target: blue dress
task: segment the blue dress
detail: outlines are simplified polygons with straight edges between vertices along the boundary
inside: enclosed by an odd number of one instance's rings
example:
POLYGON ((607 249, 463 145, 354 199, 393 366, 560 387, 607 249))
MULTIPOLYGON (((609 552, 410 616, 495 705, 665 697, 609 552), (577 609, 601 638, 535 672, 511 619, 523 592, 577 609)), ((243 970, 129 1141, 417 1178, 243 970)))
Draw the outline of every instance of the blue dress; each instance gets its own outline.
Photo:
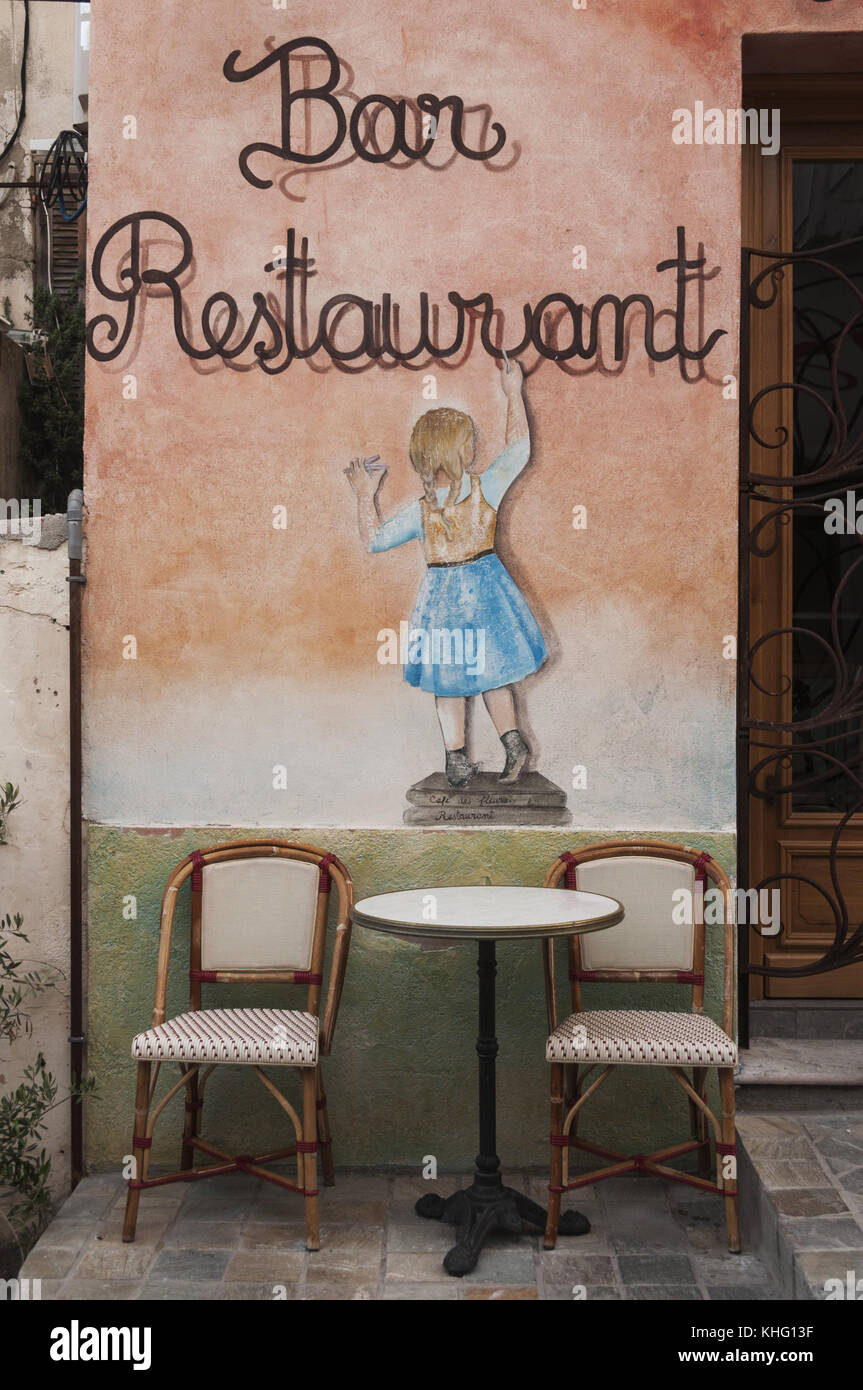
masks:
MULTIPOLYGON (((414 539, 421 540, 429 566, 417 598, 407 634, 403 679, 425 691, 444 697, 468 697, 522 680, 541 666, 548 654, 539 626, 519 589, 493 549, 495 517, 503 495, 527 463, 531 449, 527 436, 507 446, 483 475, 465 475, 456 503, 443 516, 429 508, 425 501, 411 504, 377 529, 371 548, 373 552, 388 550, 414 539)), ((438 501, 443 506, 449 491, 438 489, 438 501)))

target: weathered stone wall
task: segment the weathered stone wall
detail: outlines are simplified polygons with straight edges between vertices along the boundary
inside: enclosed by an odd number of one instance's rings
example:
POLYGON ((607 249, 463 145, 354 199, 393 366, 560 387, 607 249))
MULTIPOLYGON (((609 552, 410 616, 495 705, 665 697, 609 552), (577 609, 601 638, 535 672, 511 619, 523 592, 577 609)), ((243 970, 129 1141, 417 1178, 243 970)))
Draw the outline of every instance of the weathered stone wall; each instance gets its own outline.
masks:
MULTIPOLYGON (((20 786, 21 805, 9 817, 8 843, 0 846, 0 915, 20 913, 30 942, 20 953, 45 965, 56 986, 32 1003, 33 1037, 23 1036, 0 1054, 0 1084, 5 1092, 20 1083, 24 1069, 41 1050, 66 1095, 69 1075, 68 1012, 69 942, 69 881, 68 598, 65 517, 43 517, 40 546, 0 536, 0 780, 20 786)), ((69 1105, 63 1104, 48 1115, 45 1146, 52 1159, 52 1178, 59 1191, 69 1186, 69 1105)))

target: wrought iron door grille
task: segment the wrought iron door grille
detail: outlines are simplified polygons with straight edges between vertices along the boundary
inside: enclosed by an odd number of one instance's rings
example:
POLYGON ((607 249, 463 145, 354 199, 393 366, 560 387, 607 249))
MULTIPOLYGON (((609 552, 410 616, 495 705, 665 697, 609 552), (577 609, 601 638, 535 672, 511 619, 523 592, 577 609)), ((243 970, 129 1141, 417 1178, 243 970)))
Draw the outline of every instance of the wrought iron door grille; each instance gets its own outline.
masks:
MULTIPOLYGON (((749 962, 750 926, 740 927, 740 975, 813 976, 863 961, 863 922, 851 920, 841 879, 850 847, 842 841, 863 803, 863 533, 828 534, 825 504, 842 503, 850 516, 857 496, 863 523, 863 236, 784 254, 747 248, 742 252, 739 543, 740 578, 738 715, 739 883, 746 888, 782 888, 783 932, 792 897, 788 880, 811 887, 825 904, 834 934, 820 957, 801 967, 749 962), (826 880, 820 883, 804 874, 774 873, 750 882, 750 811, 755 800, 781 800, 785 815, 801 810, 834 818, 826 880), (758 315, 791 313, 792 378, 751 386, 751 348, 758 315), (785 565, 792 590, 786 622, 762 632, 752 621, 751 598, 761 567, 785 565)), ((863 843, 855 841, 856 856, 863 856, 863 843)))

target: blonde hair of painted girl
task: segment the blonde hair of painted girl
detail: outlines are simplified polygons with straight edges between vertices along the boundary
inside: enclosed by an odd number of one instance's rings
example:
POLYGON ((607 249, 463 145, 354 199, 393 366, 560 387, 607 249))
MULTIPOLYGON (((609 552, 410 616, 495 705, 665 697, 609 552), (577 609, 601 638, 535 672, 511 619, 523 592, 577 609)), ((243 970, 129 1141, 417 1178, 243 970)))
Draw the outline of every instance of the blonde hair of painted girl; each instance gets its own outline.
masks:
POLYGON ((410 460, 422 483, 426 500, 431 509, 440 514, 446 533, 450 534, 452 524, 444 514, 444 507, 453 505, 457 499, 466 467, 473 461, 475 446, 475 429, 473 420, 466 413, 449 408, 443 407, 429 410, 417 420, 412 430, 409 447, 410 460), (442 507, 438 500, 435 487, 436 475, 442 469, 450 483, 448 495, 442 507))

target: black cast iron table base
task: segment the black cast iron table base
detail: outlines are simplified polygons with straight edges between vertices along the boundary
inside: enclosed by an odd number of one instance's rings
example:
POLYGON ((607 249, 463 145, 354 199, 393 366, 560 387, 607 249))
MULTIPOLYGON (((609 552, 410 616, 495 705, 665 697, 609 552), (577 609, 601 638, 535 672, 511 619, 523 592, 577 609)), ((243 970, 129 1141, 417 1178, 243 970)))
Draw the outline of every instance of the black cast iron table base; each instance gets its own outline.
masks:
MULTIPOLYGON (((424 1194, 414 1205, 418 1216, 459 1226, 458 1240, 444 1258, 444 1270, 452 1276, 462 1276, 474 1270, 485 1241, 494 1230, 503 1230, 519 1236, 525 1224, 544 1230, 547 1217, 545 1209, 520 1192, 503 1185, 496 1148, 496 1087, 495 1064, 498 1048, 495 1032, 495 941, 479 941, 478 957, 479 997, 479 1027, 476 1049, 479 1060, 479 1121, 481 1154, 477 1157, 473 1184, 445 1198, 435 1193, 424 1194)), ((590 1221, 581 1213, 570 1211, 561 1214, 558 1235, 577 1236, 590 1231, 590 1221)))
MULTIPOLYGON (((504 1186, 498 1173, 493 1186, 485 1186, 478 1170, 474 1184, 445 1198, 431 1192, 419 1198, 414 1208, 420 1216, 460 1226, 457 1241, 444 1258, 444 1268, 451 1276, 462 1276, 472 1271, 477 1263, 481 1249, 491 1232, 498 1229, 520 1236, 524 1223, 544 1230, 547 1216, 545 1209, 520 1192, 504 1186)), ((571 1211, 561 1214, 559 1235, 582 1235, 590 1230, 590 1221, 581 1213, 571 1211)))

